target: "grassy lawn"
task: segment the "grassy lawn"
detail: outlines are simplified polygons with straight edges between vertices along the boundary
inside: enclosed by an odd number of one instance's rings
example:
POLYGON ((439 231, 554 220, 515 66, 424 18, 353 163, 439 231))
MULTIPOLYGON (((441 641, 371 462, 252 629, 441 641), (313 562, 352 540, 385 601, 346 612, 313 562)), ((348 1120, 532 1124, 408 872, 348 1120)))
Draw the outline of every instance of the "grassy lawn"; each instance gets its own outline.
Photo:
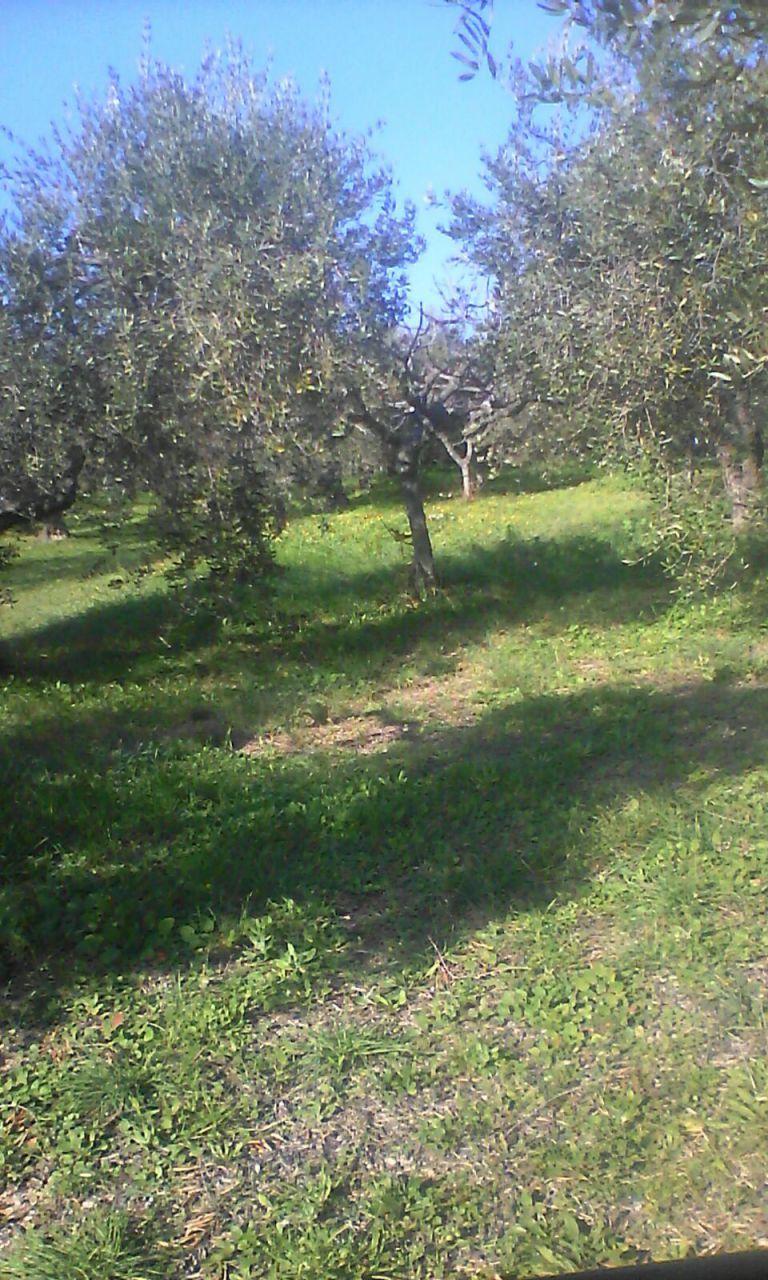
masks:
POLYGON ((427 603, 409 598, 403 516, 386 488, 340 515, 297 518, 282 540, 275 609, 244 599, 230 618, 181 617, 156 576, 130 577, 143 552, 138 522, 113 554, 100 548, 86 520, 61 544, 26 542, 10 576, 17 603, 0 614, 11 663, 0 701, 0 963, 6 996, 0 1017, 0 1276, 7 1280, 225 1280, 376 1280, 525 1277, 608 1263, 768 1245, 768 931, 768 630, 760 581, 704 603, 676 604, 658 568, 630 562, 643 500, 612 478, 551 487, 512 475, 470 506, 435 491, 428 510, 446 589, 427 603))

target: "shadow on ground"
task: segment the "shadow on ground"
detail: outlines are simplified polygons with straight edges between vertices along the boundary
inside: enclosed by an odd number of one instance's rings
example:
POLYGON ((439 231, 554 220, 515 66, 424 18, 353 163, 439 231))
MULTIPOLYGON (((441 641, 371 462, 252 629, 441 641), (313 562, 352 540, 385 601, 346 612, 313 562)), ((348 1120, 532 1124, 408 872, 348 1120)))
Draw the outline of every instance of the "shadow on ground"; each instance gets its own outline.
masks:
POLYGON ((300 614, 280 616, 269 633, 256 625, 242 640, 243 666, 256 660, 261 671, 286 660, 322 671, 358 674, 365 680, 391 681, 408 661, 422 674, 449 674, 460 660, 463 646, 482 640, 489 631, 523 622, 532 625, 547 617, 554 633, 573 624, 603 628, 656 617, 671 606, 668 588, 657 564, 627 565, 604 540, 577 535, 566 539, 519 539, 513 534, 489 548, 474 546, 462 554, 442 558, 443 588, 434 597, 417 605, 404 593, 397 594, 398 569, 388 568, 373 581, 370 574, 349 577, 341 586, 293 573, 298 596, 311 606, 300 614), (335 617, 325 621, 321 605, 333 588, 335 617))
MULTIPOLYGON (((288 658, 322 668, 327 661, 365 659, 382 678, 416 649, 437 651, 481 637, 490 626, 535 621, 555 606, 568 613, 568 621, 605 626, 652 616, 668 606, 669 598, 662 572, 656 564, 627 565, 607 541, 582 534, 560 539, 521 539, 512 531, 491 547, 476 545, 441 560, 444 589, 417 607, 405 589, 407 574, 401 565, 390 565, 343 578, 290 570, 290 593, 302 602, 301 612, 281 607, 279 586, 274 608, 266 607, 263 597, 242 601, 243 614, 252 621, 238 628, 244 664, 258 659, 260 672, 288 658), (331 595, 338 618, 327 622, 318 616, 331 595)), ((40 629, 7 646, 7 662, 19 675, 50 683, 61 681, 120 681, 150 674, 155 664, 166 665, 216 640, 221 624, 214 610, 203 610, 196 619, 182 617, 173 599, 159 593, 90 608, 79 616, 40 629)))
POLYGON ((218 621, 211 612, 203 612, 193 619, 180 611, 178 602, 158 585, 158 590, 125 599, 116 590, 114 602, 93 605, 76 615, 24 633, 6 642, 2 648, 4 663, 10 673, 46 684, 59 682, 107 682, 143 674, 159 658, 168 660, 171 653, 191 652, 198 646, 213 639, 218 632, 218 621), (166 638, 166 630, 175 636, 172 646, 166 638))
MULTIPOLYGON (((486 480, 481 487, 480 500, 485 494, 493 496, 531 494, 575 487, 593 478, 596 474, 594 466, 573 459, 559 465, 549 465, 527 462, 505 467, 502 473, 486 480)), ((463 502, 460 472, 455 466, 429 467, 422 473, 422 492, 427 499, 453 497, 463 502)), ((378 478, 372 489, 354 494, 350 500, 350 508, 364 508, 370 505, 402 508, 402 498, 398 480, 378 478)))
POLYGON ((21 536, 20 543, 37 544, 37 555, 33 552, 14 562, 12 575, 14 591, 21 592, 44 588, 53 577, 56 581, 80 581, 97 575, 113 573, 117 576, 125 575, 148 562, 148 543, 150 532, 149 521, 134 519, 120 531, 119 547, 114 548, 99 540, 99 527, 92 522, 83 521, 62 541, 47 542, 33 534, 21 536))
POLYGON ((498 475, 488 479, 483 487, 483 492, 496 496, 530 494, 560 490, 576 487, 594 478, 599 473, 592 464, 569 459, 558 465, 528 462, 506 468, 498 475))
POLYGON ((246 759, 226 749, 181 744, 113 755, 97 773, 70 757, 58 770, 30 768, 29 757, 7 744, 4 765, 16 807, 3 824, 1 856, 7 875, 0 903, 6 969, 13 978, 31 964, 48 966, 52 991, 64 989, 78 970, 127 972, 149 962, 170 967, 176 962, 157 936, 167 920, 181 923, 257 910, 268 901, 288 897, 312 910, 341 912, 359 937, 347 960, 358 969, 370 952, 414 960, 429 953, 432 938, 444 942, 486 917, 514 906, 523 909, 580 892, 593 870, 588 824, 598 810, 640 790, 671 795, 682 783, 694 788, 714 772, 734 777, 766 758, 768 690, 696 684, 667 689, 608 686, 563 696, 537 697, 486 715, 473 726, 400 743, 387 755, 361 759, 328 756, 246 759))

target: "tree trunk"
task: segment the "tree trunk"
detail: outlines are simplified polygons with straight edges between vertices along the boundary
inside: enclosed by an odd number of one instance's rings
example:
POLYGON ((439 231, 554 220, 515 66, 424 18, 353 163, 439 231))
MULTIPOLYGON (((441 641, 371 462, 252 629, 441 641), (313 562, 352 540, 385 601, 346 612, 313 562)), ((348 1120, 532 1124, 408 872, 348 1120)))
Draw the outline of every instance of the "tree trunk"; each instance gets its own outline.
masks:
POLYGON ((347 392, 354 405, 356 419, 369 429, 386 449, 391 472, 397 475, 410 530, 413 556, 411 571, 414 590, 420 594, 434 591, 438 585, 438 577, 424 508, 420 482, 420 458, 425 439, 423 423, 419 414, 412 414, 410 421, 402 422, 395 432, 390 429, 368 409, 363 396, 358 388, 352 387, 347 392))
POLYGON ((438 580, 433 551, 424 508, 419 475, 419 462, 420 446, 402 440, 394 447, 394 469, 398 477, 411 535, 413 557, 411 569, 413 587, 419 594, 434 591, 438 584, 438 580))
POLYGON ((475 497, 478 487, 478 481, 473 466, 473 448, 471 442, 466 442, 466 449, 464 457, 461 459, 459 464, 462 478, 462 489, 465 500, 470 501, 475 497))
POLYGON ((686 447, 686 466, 685 470, 686 480, 689 487, 693 487, 696 481, 697 474, 701 469, 701 455, 702 451, 700 439, 696 430, 691 430, 688 436, 686 447))
POLYGON ((727 445, 720 448, 719 455, 724 487, 731 504, 731 517, 734 528, 743 529, 752 524, 758 505, 762 487, 761 480, 761 469, 754 455, 749 455, 741 461, 736 460, 733 446, 727 445))
POLYGON ((463 442, 463 453, 461 448, 453 445, 446 435, 438 431, 434 431, 436 438, 440 440, 449 457, 459 469, 462 481, 462 490, 465 500, 470 501, 475 497, 479 485, 473 464, 474 454, 474 448, 472 442, 468 440, 463 442))
POLYGON ((350 506, 350 500, 344 488, 341 467, 338 459, 332 459, 330 463, 318 477, 316 484, 317 494, 323 499, 325 510, 329 512, 336 512, 347 510, 350 506))
POLYGON ((754 422, 746 394, 742 392, 737 392, 735 404, 735 417, 742 440, 741 458, 737 458, 734 444, 723 445, 718 451, 725 491, 731 503, 733 524, 735 529, 744 529, 751 524, 759 508, 762 491, 762 471, 764 455, 764 444, 761 430, 754 422))
POLYGON ((38 535, 43 540, 47 541, 64 539, 70 536, 67 526, 62 516, 53 516, 43 523, 38 535))
POLYGON ((28 527, 33 523, 39 521, 49 525, 55 524, 74 503, 77 497, 79 480, 86 458, 85 450, 78 446, 74 446, 69 450, 68 463, 58 478, 44 491, 38 488, 37 483, 30 476, 0 477, 0 532, 17 527, 28 527))

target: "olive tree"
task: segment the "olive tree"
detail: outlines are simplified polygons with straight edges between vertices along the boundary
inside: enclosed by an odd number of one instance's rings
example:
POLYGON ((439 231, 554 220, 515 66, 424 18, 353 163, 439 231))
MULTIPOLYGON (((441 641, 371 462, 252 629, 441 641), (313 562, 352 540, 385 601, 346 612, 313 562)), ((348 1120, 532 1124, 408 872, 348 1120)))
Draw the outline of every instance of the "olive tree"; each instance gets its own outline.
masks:
POLYGON ((471 334, 461 334, 460 319, 439 322, 425 318, 422 309, 418 324, 410 329, 402 327, 388 334, 366 366, 361 360, 346 372, 339 416, 353 429, 362 430, 378 443, 390 473, 398 479, 413 550, 411 574, 415 591, 432 591, 439 582, 422 496, 421 475, 424 464, 446 456, 459 470, 464 498, 474 498, 477 487, 476 462, 503 415, 507 422, 523 410, 528 397, 518 397, 516 404, 495 394, 487 344, 477 343, 471 334))
MULTIPOLYGON (((763 298, 768 170, 765 63, 757 56, 759 43, 701 43, 668 27, 632 67, 612 69, 611 92, 595 110, 589 134, 575 142, 555 126, 543 127, 533 120, 540 82, 533 73, 519 72, 520 95, 509 143, 486 167, 492 205, 455 199, 453 232, 474 264, 496 281, 497 381, 527 388, 545 414, 556 440, 590 445, 643 471, 663 494, 669 554, 691 558, 685 537, 717 526, 719 498, 708 504, 709 484, 691 496, 686 480, 700 458, 717 458, 735 526, 747 524, 761 505, 762 436, 760 422, 768 374, 766 318, 763 298)), ((711 564, 721 560, 721 550, 712 550, 711 564)))
POLYGON ((5 489, 14 491, 7 518, 38 518, 50 502, 73 497, 75 485, 128 499, 141 489, 153 495, 158 534, 183 566, 203 563, 221 575, 255 576, 268 568, 271 521, 292 476, 329 451, 319 446, 333 435, 341 377, 402 319, 405 307, 404 267, 417 253, 412 211, 397 215, 388 172, 374 164, 366 142, 337 134, 330 124, 327 100, 308 106, 291 85, 272 86, 235 49, 206 61, 192 83, 159 63, 146 59, 136 84, 125 87, 114 77, 104 98, 80 102, 75 124, 55 132, 48 150, 26 153, 7 178, 16 207, 0 238, 0 359, 5 385, 0 411, 0 453, 5 489))
MULTIPOLYGON (((540 101, 585 100, 604 102, 607 85, 594 55, 597 50, 607 51, 637 68, 668 46, 670 38, 686 41, 696 49, 754 51, 756 45, 764 55, 768 32, 768 20, 763 0, 737 0, 733 3, 714 4, 709 0, 539 0, 539 9, 562 20, 560 31, 561 52, 534 58, 529 66, 534 78, 533 92, 540 101)), ((471 80, 484 66, 494 78, 516 89, 515 58, 506 59, 494 43, 492 28, 494 0, 442 0, 457 16, 454 32, 458 41, 452 55, 461 63, 460 79, 471 80)), ((729 75, 729 64, 720 64, 718 75, 729 75)))

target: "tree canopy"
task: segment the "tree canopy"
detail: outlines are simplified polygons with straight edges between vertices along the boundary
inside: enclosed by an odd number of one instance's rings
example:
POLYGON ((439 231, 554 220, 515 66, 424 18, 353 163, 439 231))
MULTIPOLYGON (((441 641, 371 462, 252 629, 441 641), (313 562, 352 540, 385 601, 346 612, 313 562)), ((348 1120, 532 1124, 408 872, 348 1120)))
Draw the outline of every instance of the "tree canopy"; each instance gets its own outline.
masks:
POLYGON ((234 47, 224 56, 208 58, 192 83, 156 61, 145 60, 138 83, 125 88, 113 77, 104 99, 80 102, 77 122, 68 132, 58 131, 48 152, 26 154, 7 181, 17 204, 0 237, 0 358, 4 387, 0 416, 0 461, 4 478, 0 501, 6 522, 40 516, 71 499, 74 484, 130 499, 139 488, 153 494, 162 538, 186 564, 201 561, 220 572, 259 573, 267 561, 270 511, 294 468, 322 456, 337 406, 340 379, 349 366, 359 364, 405 313, 404 267, 418 252, 411 211, 396 213, 389 173, 375 163, 366 142, 333 131, 326 101, 310 107, 290 84, 272 87, 234 47))
MULTIPOLYGON (((623 28, 633 60, 602 71, 610 92, 592 100, 590 124, 570 131, 567 117, 537 123, 535 104, 552 100, 537 68, 518 68, 516 107, 507 145, 486 166, 492 204, 455 198, 452 230, 477 268, 494 280, 496 296, 492 326, 497 380, 528 391, 539 406, 539 430, 552 447, 577 444, 640 469, 662 491, 666 503, 667 553, 684 567, 697 558, 718 564, 721 552, 701 556, 704 532, 719 525, 719 490, 692 493, 686 484, 700 459, 717 456, 735 526, 747 524, 759 504, 763 445, 760 424, 768 377, 766 314, 763 293, 768 246, 765 211, 768 170, 765 63, 761 58, 762 34, 749 40, 749 25, 741 24, 734 40, 724 19, 717 38, 695 27, 652 26, 658 17, 649 5, 645 44, 628 41, 641 5, 629 6, 623 28)), ((620 34, 605 5, 591 10, 596 31, 620 34)))
MULTIPOLYGON (((764 0, 738 0, 731 4, 712 5, 709 0, 538 0, 540 10, 562 19, 563 53, 532 62, 537 83, 535 92, 552 100, 589 95, 600 84, 593 52, 594 48, 606 49, 639 67, 659 48, 667 47, 671 39, 688 42, 689 52, 716 51, 752 51, 757 44, 764 53, 767 36, 764 0), (577 42, 575 51, 568 52, 568 38, 573 32, 590 43, 577 42)), ((452 54, 462 64, 460 79, 472 79, 484 65, 494 77, 504 78, 509 69, 493 39, 492 27, 494 0, 443 0, 444 4, 458 12, 455 34, 460 45, 452 54)))

